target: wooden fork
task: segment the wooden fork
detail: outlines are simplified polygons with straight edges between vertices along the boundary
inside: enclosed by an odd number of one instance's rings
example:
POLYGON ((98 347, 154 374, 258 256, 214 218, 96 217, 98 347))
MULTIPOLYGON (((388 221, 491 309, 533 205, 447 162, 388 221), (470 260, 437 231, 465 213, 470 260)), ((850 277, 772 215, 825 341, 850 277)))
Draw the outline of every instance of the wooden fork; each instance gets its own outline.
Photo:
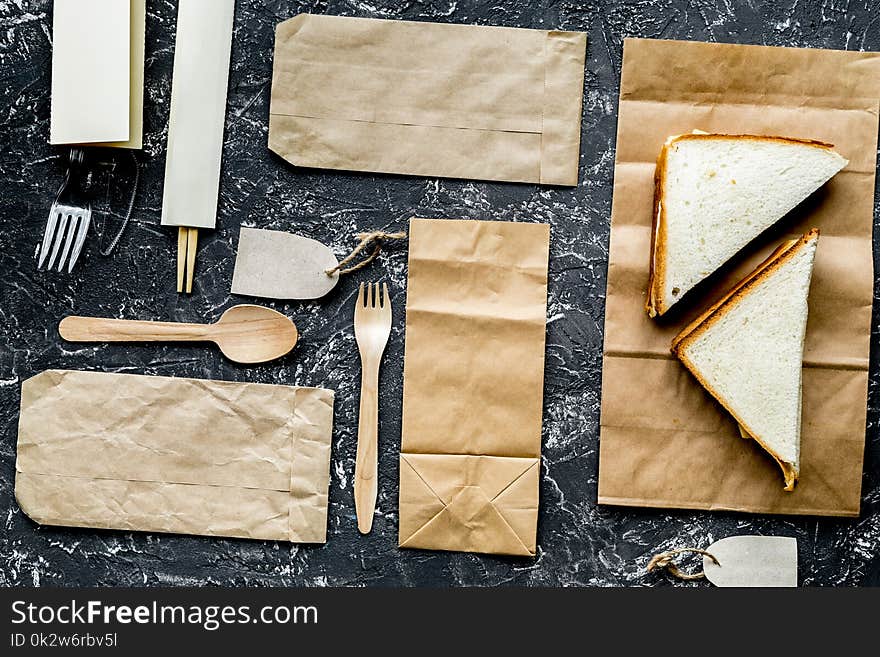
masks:
POLYGON ((379 293, 379 283, 366 285, 362 283, 359 289, 354 317, 355 335, 359 350, 362 368, 357 450, 354 484, 355 504, 359 531, 365 535, 371 531, 377 496, 378 436, 378 377, 380 363, 390 334, 392 314, 387 284, 383 284, 381 299, 379 293))

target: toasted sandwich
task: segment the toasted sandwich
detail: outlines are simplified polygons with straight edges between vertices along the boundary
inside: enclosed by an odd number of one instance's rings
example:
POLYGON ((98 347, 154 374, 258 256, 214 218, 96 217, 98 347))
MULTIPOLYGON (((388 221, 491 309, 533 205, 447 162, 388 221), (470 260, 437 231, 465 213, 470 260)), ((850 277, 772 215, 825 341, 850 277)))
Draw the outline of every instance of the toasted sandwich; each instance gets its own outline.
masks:
POLYGON ((707 390, 739 423, 742 437, 752 438, 772 456, 782 469, 786 491, 793 490, 800 473, 801 406, 803 348, 808 314, 808 297, 819 231, 815 228, 802 237, 782 244, 768 259, 687 327, 673 340, 672 351, 707 390))
POLYGON ((696 285, 722 265, 756 237, 787 214, 847 165, 848 161, 823 142, 776 137, 695 133, 671 137, 660 152, 655 173, 655 201, 650 270, 646 308, 651 317, 662 315, 696 285))

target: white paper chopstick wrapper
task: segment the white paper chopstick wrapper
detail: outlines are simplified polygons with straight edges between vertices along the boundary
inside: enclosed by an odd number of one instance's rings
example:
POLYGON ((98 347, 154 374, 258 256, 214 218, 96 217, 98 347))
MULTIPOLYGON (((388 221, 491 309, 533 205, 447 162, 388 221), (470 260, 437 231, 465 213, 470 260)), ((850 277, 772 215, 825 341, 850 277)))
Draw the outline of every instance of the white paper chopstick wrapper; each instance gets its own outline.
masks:
POLYGON ((130 87, 129 110, 129 139, 125 141, 96 143, 96 146, 133 149, 138 150, 143 148, 143 114, 144 100, 145 54, 146 0, 131 0, 130 51, 130 87))
POLYGON ((180 0, 178 14, 162 216, 161 225, 214 228, 216 220, 235 2, 231 0, 180 0))
POLYGON ((51 144, 77 144, 107 142, 127 142, 130 137, 131 30, 131 3, 126 0, 55 0, 53 16, 53 41, 50 140, 51 144))

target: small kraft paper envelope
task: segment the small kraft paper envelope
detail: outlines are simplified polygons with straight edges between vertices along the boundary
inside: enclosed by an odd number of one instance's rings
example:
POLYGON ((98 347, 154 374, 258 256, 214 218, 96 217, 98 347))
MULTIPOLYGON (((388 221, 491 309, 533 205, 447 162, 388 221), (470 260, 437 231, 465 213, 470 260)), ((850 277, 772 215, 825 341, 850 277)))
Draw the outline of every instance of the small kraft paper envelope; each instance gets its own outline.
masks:
POLYGON ((403 547, 517 555, 535 555, 539 493, 549 242, 548 224, 415 219, 411 220, 407 302, 400 485, 399 545, 403 547))
POLYGON ((295 165, 331 169, 575 186, 578 175, 586 37, 584 33, 300 14, 278 25, 276 33, 268 148, 295 165))
POLYGON ((323 544, 326 538, 333 404, 333 392, 325 389, 122 374, 50 370, 23 382, 17 451, 15 495, 23 511, 39 524, 137 531, 164 532, 323 544))
POLYGON ((630 39, 624 45, 607 289, 600 438, 599 504, 835 516, 858 516, 866 424, 866 404, 874 279, 872 237, 880 87, 880 55, 874 53, 630 39), (704 286, 677 305, 684 307, 655 322, 644 311, 649 272, 655 161, 666 138, 696 129, 718 133, 775 135, 826 141, 850 164, 804 204, 745 249, 704 286), (753 441, 740 438, 736 423, 669 352, 672 338, 691 320, 768 256, 788 236, 798 236, 815 226, 821 230, 809 299, 809 317, 804 348, 801 477, 793 492, 784 492, 776 463, 753 441))
POLYGON ((53 8, 53 38, 50 143, 140 149, 143 144, 143 113, 146 0, 55 0, 53 8))

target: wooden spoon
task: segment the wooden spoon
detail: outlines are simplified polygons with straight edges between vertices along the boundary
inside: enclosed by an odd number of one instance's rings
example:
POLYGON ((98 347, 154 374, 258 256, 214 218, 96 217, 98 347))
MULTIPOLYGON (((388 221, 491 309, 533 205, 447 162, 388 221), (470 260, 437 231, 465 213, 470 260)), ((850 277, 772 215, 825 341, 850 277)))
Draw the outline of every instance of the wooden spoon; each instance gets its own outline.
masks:
POLYGON ((186 341, 208 341, 216 343, 226 357, 233 361, 248 364, 265 362, 283 356, 292 350, 298 340, 298 332, 294 324, 288 317, 269 308, 255 305, 237 305, 225 311, 215 324, 195 324, 168 322, 139 321, 71 316, 64 318, 59 325, 60 337, 72 342, 186 341))

